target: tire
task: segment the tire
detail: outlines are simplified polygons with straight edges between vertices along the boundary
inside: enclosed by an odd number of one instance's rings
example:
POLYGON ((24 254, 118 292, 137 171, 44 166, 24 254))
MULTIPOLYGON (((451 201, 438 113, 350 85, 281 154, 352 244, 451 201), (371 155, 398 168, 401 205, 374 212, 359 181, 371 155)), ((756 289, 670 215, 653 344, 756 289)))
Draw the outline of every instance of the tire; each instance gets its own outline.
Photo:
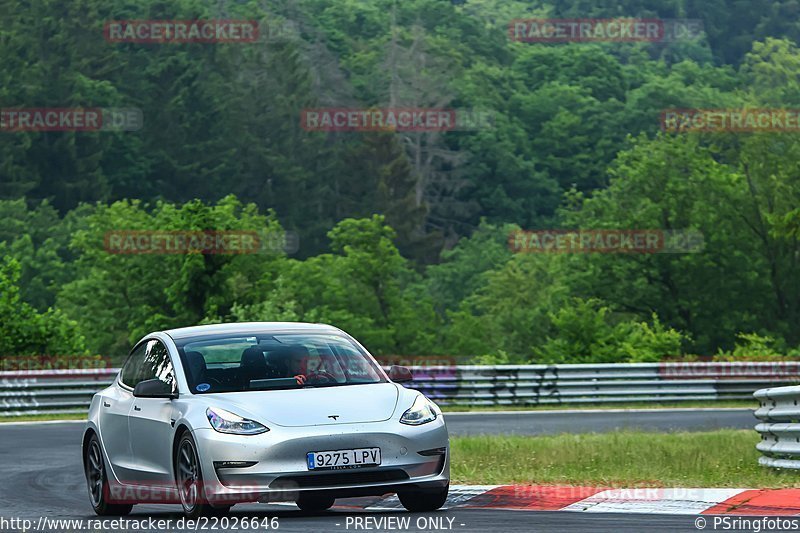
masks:
POLYGON ((310 512, 319 512, 327 510, 334 505, 335 499, 333 496, 329 496, 317 494, 301 494, 295 504, 303 511, 310 512))
POLYGON ((90 502, 96 514, 102 516, 125 516, 131 512, 133 505, 112 503, 109 499, 110 492, 104 458, 99 439, 96 434, 92 434, 84 451, 84 468, 90 502))
POLYGON ((399 492, 398 496, 402 504, 408 511, 417 512, 428 512, 440 509, 446 501, 449 490, 449 483, 445 487, 437 489, 423 489, 412 492, 399 492))
POLYGON ((214 507, 208 503, 204 495, 202 470, 196 445, 190 432, 186 431, 182 435, 176 449, 175 468, 176 483, 184 514, 188 518, 193 519, 202 516, 212 516, 226 513, 231 506, 214 507))

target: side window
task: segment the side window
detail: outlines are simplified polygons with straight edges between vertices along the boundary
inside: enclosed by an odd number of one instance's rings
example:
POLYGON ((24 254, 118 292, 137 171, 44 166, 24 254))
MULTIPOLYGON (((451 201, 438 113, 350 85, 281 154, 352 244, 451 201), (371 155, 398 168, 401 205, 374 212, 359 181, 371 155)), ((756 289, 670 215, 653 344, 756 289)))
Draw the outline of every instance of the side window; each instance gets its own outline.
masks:
POLYGON ((137 378, 146 353, 148 343, 143 343, 136 348, 130 355, 123 366, 120 373, 120 381, 125 385, 132 388, 138 383, 137 378))
POLYGON ((131 356, 122 371, 121 381, 126 385, 133 388, 141 381, 153 379, 158 379, 169 385, 174 389, 175 385, 173 368, 166 348, 159 340, 150 340, 141 345, 131 356), (127 369, 130 362, 130 370, 127 369))

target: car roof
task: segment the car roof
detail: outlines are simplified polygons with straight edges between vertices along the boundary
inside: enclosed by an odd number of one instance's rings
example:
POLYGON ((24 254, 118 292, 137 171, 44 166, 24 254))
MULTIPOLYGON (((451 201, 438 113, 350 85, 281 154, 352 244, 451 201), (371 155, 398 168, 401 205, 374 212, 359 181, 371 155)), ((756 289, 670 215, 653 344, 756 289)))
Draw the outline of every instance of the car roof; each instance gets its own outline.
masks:
POLYGON ((340 329, 330 325, 299 322, 243 322, 241 323, 213 324, 172 329, 163 331, 175 340, 203 336, 220 334, 241 335, 282 333, 343 333, 340 329))

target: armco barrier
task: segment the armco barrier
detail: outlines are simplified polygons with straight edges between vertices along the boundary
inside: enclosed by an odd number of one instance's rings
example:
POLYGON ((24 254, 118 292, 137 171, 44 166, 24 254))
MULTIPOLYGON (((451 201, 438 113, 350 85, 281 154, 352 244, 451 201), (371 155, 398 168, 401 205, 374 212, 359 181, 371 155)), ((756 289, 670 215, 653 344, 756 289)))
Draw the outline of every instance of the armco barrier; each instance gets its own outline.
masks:
MULTIPOLYGON (((420 366, 411 367, 415 378, 408 386, 421 391, 441 405, 465 404, 479 406, 576 404, 589 403, 710 401, 752 398, 754 391, 763 387, 800 383, 800 365, 794 362, 778 363, 664 363, 572 365, 420 366)), ((15 415, 86 410, 93 394, 113 381, 118 369, 91 370, 0 372, 0 415, 11 416, 15 415)))
POLYGON ((97 391, 107 386, 114 380, 119 369, 75 370, 0 371, 0 416, 7 416, 41 414, 61 412, 86 412, 92 397, 97 391))
POLYGON ((756 410, 755 415, 761 422, 757 424, 755 428, 761 435, 761 440, 755 447, 763 454, 759 459, 759 464, 770 467, 800 469, 800 404, 800 386, 788 386, 759 390, 754 393, 755 398, 760 402, 760 407, 756 410))
POLYGON ((576 403, 653 402, 674 402, 694 400, 719 400, 750 399, 754 391, 765 386, 800 383, 800 364, 792 362, 760 363, 739 362, 721 363, 676 363, 525 365, 413 367, 415 378, 411 387, 418 389, 440 404, 496 405, 531 405, 576 403))

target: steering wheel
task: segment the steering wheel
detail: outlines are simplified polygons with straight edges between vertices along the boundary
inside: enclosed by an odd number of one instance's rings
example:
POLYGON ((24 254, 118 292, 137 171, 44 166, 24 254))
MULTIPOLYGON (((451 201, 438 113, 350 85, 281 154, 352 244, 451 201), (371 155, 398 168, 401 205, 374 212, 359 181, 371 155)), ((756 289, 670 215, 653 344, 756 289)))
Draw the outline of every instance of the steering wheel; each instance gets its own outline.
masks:
POLYGON ((315 371, 310 373, 306 376, 307 382, 314 381, 319 381, 321 377, 324 380, 323 383, 338 383, 338 380, 334 376, 327 372, 323 371, 315 371))

